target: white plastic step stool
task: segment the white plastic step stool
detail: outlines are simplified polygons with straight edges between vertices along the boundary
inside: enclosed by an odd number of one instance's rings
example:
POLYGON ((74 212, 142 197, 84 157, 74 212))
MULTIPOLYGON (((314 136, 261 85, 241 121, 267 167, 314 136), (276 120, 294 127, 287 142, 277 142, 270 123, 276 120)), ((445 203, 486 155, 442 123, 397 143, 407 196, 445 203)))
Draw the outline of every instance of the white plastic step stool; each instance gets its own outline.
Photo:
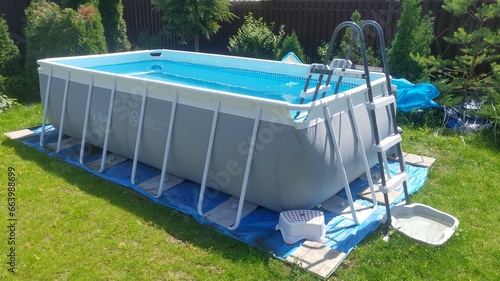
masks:
POLYGON ((324 217, 323 212, 311 210, 293 210, 289 211, 280 212, 279 222, 275 229, 281 231, 285 244, 294 244, 300 240, 305 239, 315 241, 322 243, 324 242, 326 231, 326 226, 324 222, 324 217))

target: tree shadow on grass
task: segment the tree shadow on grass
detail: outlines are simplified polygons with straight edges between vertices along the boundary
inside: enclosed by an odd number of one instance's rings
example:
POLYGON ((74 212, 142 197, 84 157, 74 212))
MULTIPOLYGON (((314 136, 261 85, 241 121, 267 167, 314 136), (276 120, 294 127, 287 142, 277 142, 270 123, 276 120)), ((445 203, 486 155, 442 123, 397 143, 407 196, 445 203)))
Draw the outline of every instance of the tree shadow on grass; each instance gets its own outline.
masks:
POLYGON ((183 243, 187 243, 209 251, 216 251, 226 258, 243 263, 247 261, 258 261, 264 264, 269 264, 269 254, 255 249, 244 243, 226 236, 205 225, 201 225, 193 217, 154 202, 148 198, 132 189, 110 182, 89 173, 76 166, 70 165, 59 159, 45 154, 16 140, 7 139, 2 142, 2 145, 12 147, 12 151, 24 160, 34 163, 45 172, 62 178, 86 193, 92 196, 103 199, 110 203, 123 209, 130 213, 142 218, 176 239, 183 243))

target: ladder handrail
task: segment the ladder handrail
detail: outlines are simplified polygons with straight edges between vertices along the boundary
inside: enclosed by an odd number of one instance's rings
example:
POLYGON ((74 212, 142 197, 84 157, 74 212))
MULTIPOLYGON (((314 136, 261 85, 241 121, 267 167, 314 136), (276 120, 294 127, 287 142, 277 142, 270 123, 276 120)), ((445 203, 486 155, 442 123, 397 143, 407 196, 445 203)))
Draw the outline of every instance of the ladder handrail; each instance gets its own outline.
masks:
MULTIPOLYGON (((350 55, 357 40, 358 34, 357 32, 354 32, 349 47, 347 54, 346 52, 345 60, 349 60, 350 55)), ((336 87, 333 94, 337 94, 340 88, 343 78, 343 76, 339 76, 338 80, 337 81, 336 87)), ((345 71, 345 63, 344 65, 341 71, 345 71)))
MULTIPOLYGON (((330 58, 330 54, 333 53, 336 38, 340 30, 346 27, 350 27, 354 29, 358 36, 360 40, 360 45, 362 56, 362 60, 364 68, 366 85, 367 85, 369 97, 370 102, 374 101, 373 100, 372 90, 370 77, 369 75, 369 71, 366 54, 366 47, 364 38, 362 30, 360 26, 354 22, 350 21, 345 21, 337 26, 333 32, 327 52, 325 58, 325 64, 328 64, 330 58)), ((353 39, 351 41, 351 46, 355 41, 355 35, 353 35, 353 39)))
POLYGON ((359 25, 362 29, 366 26, 371 26, 375 27, 378 33, 379 41, 380 46, 379 47, 381 53, 382 63, 383 73, 385 74, 388 93, 388 94, 392 94, 391 87, 392 84, 388 68, 387 58, 386 51, 385 43, 382 28, 379 23, 373 20, 366 20, 359 24, 359 25))

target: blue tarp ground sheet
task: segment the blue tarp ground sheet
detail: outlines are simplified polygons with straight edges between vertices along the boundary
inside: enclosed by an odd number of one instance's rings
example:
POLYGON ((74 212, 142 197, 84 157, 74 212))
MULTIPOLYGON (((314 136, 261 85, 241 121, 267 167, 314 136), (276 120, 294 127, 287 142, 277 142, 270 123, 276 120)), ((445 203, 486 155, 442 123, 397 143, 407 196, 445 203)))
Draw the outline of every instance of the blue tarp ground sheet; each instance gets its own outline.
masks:
MULTIPOLYGON (((200 187, 198 183, 186 181, 165 191, 160 198, 156 198, 130 182, 130 176, 132 168, 132 160, 128 160, 122 163, 104 170, 101 174, 79 163, 80 144, 62 150, 57 154, 39 145, 40 137, 36 136, 20 140, 27 146, 33 147, 42 152, 76 166, 104 179, 134 190, 155 202, 194 217, 199 223, 215 229, 226 235, 269 253, 280 259, 285 259, 305 241, 303 240, 293 245, 284 244, 280 231, 275 231, 275 227, 278 223, 280 214, 260 206, 242 219, 240 225, 236 230, 232 231, 206 219, 198 214, 197 209, 200 187)), ((385 213, 385 207, 379 205, 377 209, 369 218, 359 225, 355 225, 353 221, 320 208, 324 213, 327 229, 325 245, 347 254, 369 234, 379 226, 385 213)), ((422 187, 427 177, 428 168, 418 167, 407 165, 409 177, 407 184, 410 195, 422 187)), ((204 202, 203 208, 205 212, 215 207, 229 198, 227 194, 207 188, 205 198, 210 198, 204 202)), ((136 175, 136 185, 161 174, 160 170, 138 163, 136 175)), ((46 126, 44 141, 44 145, 57 142, 57 132, 52 126, 46 126)), ((354 196, 366 188, 368 182, 358 179, 350 184, 351 192, 354 196)), ((99 159, 103 153, 94 149, 95 153, 84 156, 84 163, 99 159)), ((356 198, 356 203, 370 206, 371 202, 356 198)), ((391 168, 395 174, 398 170, 399 164, 391 163, 391 168)), ((403 200, 402 195, 392 203, 394 205, 403 200)), ((343 190, 336 195, 346 198, 343 190)), ((40 134, 40 128, 31 130, 36 134, 40 134)))

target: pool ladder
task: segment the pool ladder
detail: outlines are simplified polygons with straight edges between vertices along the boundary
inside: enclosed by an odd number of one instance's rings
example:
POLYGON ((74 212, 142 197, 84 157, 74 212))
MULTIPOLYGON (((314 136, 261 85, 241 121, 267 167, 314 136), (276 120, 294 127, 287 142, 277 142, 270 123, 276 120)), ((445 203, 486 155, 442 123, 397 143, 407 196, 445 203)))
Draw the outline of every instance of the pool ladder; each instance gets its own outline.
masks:
MULTIPOLYGON (((374 140, 371 150, 377 153, 381 182, 373 185, 371 168, 368 163, 366 155, 363 156, 367 179, 370 187, 375 209, 377 200, 375 196, 374 186, 377 186, 379 191, 383 193, 387 219, 387 234, 391 224, 391 212, 388 194, 402 185, 406 204, 409 204, 409 198, 407 184, 408 175, 401 145, 401 136, 396 119, 396 100, 392 88, 390 75, 388 70, 383 31, 380 25, 376 21, 368 20, 359 24, 349 21, 343 22, 335 28, 327 52, 324 65, 311 65, 305 87, 302 92, 304 97, 311 95, 313 101, 321 94, 322 98, 331 87, 330 82, 333 75, 339 76, 334 93, 338 93, 343 77, 347 76, 365 79, 367 87, 368 100, 366 107, 369 113, 374 140), (383 67, 383 71, 386 80, 383 95, 374 99, 370 78, 370 74, 366 56, 366 48, 362 29, 371 26, 377 30, 383 67), (336 37, 341 29, 349 27, 354 30, 349 49, 344 59, 335 59, 328 65, 329 58, 334 49, 336 37), (349 58, 359 37, 364 72, 358 74, 354 72, 349 72, 345 70, 351 68, 352 64, 349 58), (392 133, 388 136, 381 139, 377 117, 377 112, 386 109, 391 118, 392 133), (399 163, 399 172, 391 176, 387 157, 387 153, 394 153, 394 157, 399 163), (312 74, 320 74, 316 88, 307 90, 312 74), (321 86, 321 81, 326 74, 326 82, 321 86)), ((359 224, 354 208, 347 178, 334 131, 328 106, 325 102, 324 111, 330 137, 332 143, 341 163, 345 188, 354 222, 359 224)), ((355 132, 360 148, 364 151, 361 134, 351 98, 349 96, 348 100, 349 113, 353 121, 355 132)), ((388 234, 383 239, 388 239, 388 234)))

